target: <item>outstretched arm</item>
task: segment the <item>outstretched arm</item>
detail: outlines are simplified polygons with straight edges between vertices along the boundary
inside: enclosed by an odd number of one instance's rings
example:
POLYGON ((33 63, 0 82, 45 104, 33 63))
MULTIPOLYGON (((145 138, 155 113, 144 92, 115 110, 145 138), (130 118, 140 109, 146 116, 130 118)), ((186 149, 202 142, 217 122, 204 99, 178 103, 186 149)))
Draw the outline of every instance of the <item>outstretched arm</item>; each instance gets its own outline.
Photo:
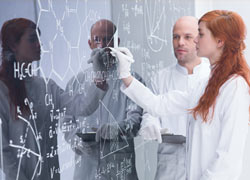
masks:
POLYGON ((181 114, 186 113, 189 106, 189 94, 186 92, 174 91, 161 95, 157 95, 153 94, 150 90, 137 80, 130 74, 130 68, 131 64, 134 60, 132 55, 127 48, 118 48, 116 49, 112 48, 112 53, 118 58, 119 62, 118 69, 120 74, 120 78, 123 80, 124 86, 121 87, 121 90, 132 100, 146 111, 152 115, 158 117, 166 116, 168 114, 181 114))

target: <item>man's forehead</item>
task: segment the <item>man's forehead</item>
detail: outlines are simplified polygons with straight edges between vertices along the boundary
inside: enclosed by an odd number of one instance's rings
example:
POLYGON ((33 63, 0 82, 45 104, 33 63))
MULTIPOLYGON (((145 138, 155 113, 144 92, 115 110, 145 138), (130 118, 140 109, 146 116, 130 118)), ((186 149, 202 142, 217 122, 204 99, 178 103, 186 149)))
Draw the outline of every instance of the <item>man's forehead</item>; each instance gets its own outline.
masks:
POLYGON ((173 34, 176 33, 177 33, 188 34, 186 33, 194 34, 198 33, 198 23, 197 19, 196 19, 193 17, 185 16, 183 17, 176 21, 176 22, 173 28, 173 34))
POLYGON ((92 31, 91 36, 92 38, 96 36, 101 37, 111 37, 115 34, 113 32, 105 30, 101 31, 103 30, 99 30, 95 31, 92 31))
POLYGON ((173 30, 173 34, 177 34, 188 35, 194 35, 198 33, 198 26, 196 27, 197 26, 192 26, 188 25, 190 26, 176 26, 173 30))
POLYGON ((113 25, 107 22, 96 22, 98 23, 94 24, 91 31, 93 32, 91 33, 100 32, 114 33, 115 29, 113 25))
POLYGON ((103 28, 97 29, 99 28, 96 28, 92 30, 92 34, 114 34, 113 30, 103 28))
POLYGON ((189 36, 187 35, 191 36, 196 35, 194 34, 198 33, 198 31, 196 32, 182 31, 181 32, 179 31, 175 32, 173 32, 173 35, 180 35, 189 36))

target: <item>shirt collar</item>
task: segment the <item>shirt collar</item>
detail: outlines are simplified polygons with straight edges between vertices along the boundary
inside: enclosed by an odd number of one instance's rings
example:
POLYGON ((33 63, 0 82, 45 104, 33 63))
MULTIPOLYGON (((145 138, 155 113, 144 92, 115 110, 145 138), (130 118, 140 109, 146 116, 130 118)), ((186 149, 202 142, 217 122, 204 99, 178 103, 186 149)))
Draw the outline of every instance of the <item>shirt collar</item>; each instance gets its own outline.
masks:
POLYGON ((184 67, 182 66, 178 63, 176 63, 176 67, 177 71, 179 71, 181 74, 188 75, 188 70, 184 67))
MULTIPOLYGON (((185 75, 192 75, 192 74, 188 74, 188 72, 187 68, 182 66, 178 63, 176 65, 176 69, 181 73, 185 75)), ((202 59, 201 62, 201 63, 197 65, 193 68, 193 75, 194 74, 198 73, 200 68, 202 67, 203 61, 202 59)))

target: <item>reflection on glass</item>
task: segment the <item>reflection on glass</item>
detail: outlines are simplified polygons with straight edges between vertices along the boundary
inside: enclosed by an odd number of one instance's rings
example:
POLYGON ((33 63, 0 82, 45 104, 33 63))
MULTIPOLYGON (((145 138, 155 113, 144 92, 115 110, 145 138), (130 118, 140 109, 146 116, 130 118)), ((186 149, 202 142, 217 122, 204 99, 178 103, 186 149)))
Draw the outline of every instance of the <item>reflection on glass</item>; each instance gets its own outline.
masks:
MULTIPOLYGON (((81 177, 86 177, 86 179, 138 179, 135 167, 135 154, 133 138, 136 135, 140 125, 142 109, 129 100, 120 90, 121 82, 117 76, 116 67, 117 61, 109 54, 109 50, 105 47, 114 47, 113 37, 117 27, 110 21, 105 19, 101 19, 93 24, 90 32, 91 36, 88 42, 89 46, 92 51, 89 62, 91 62, 93 66, 79 73, 76 78, 71 79, 66 87, 66 91, 72 90, 77 93, 82 88, 84 89, 89 87, 89 83, 97 79, 99 83, 103 82, 107 83, 109 87, 105 96, 100 102, 97 110, 92 115, 85 118, 78 117, 75 122, 71 121, 71 122, 76 124, 74 129, 65 133, 65 140, 70 143, 75 153, 75 161, 74 180, 83 178, 81 177), (98 71, 105 71, 105 76, 98 76, 98 71), (94 72, 93 78, 89 78, 93 72, 94 72)), ((136 73, 136 77, 141 81, 142 80, 136 73)), ((119 37, 117 41, 119 42, 119 37)))
POLYGON ((44 79, 37 76, 33 76, 31 63, 40 59, 40 45, 38 38, 40 31, 32 21, 22 18, 16 18, 5 22, 1 30, 2 54, 2 63, 0 67, 0 95, 1 99, 0 103, 1 141, 1 168, 4 172, 7 180, 11 179, 26 180, 54 179, 60 180, 60 171, 58 157, 58 145, 57 143, 58 129, 61 119, 65 117, 72 117, 72 114, 76 115, 87 116, 95 111, 98 106, 98 102, 105 95, 106 91, 98 89, 94 83, 90 83, 89 89, 85 89, 85 94, 78 93, 73 96, 64 92, 52 79, 44 79))

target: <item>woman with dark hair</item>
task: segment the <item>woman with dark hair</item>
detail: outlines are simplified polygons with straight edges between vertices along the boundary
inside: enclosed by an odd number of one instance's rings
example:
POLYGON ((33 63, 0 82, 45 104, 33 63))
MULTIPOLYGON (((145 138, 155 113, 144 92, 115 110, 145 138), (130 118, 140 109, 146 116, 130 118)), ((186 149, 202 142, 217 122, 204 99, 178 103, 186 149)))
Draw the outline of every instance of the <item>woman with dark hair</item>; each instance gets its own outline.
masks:
POLYGON ((57 148, 57 136, 58 120, 66 116, 70 116, 74 121, 74 116, 79 115, 86 116, 95 111, 98 106, 99 100, 105 95, 105 91, 99 90, 94 83, 86 93, 86 96, 79 94, 71 96, 63 91, 54 81, 50 80, 46 81, 42 78, 33 75, 31 64, 32 62, 40 60, 40 45, 38 39, 40 32, 35 23, 27 19, 21 18, 17 18, 5 22, 2 27, 1 32, 2 58, 2 63, 0 67, 0 127, 2 131, 0 135, 1 142, 0 146, 0 150, 3 156, 0 156, 0 165, 4 172, 7 180, 41 180, 60 179, 60 173, 57 148))
POLYGON ((248 131, 249 113, 250 98, 249 94, 250 78, 250 71, 243 54, 245 47, 244 41, 246 34, 246 29, 242 19, 236 12, 221 10, 214 10, 203 15, 199 21, 199 35, 195 40, 198 56, 207 57, 211 64, 211 74, 209 78, 200 82, 199 85, 190 92, 171 91, 163 95, 155 95, 130 75, 130 65, 133 61, 132 56, 128 49, 120 48, 112 50, 119 60, 119 69, 124 83, 123 92, 148 112, 155 116, 167 116, 168 114, 187 113, 189 117, 187 136, 187 160, 186 165, 187 179, 192 180, 237 180, 241 174, 245 143, 248 131))

